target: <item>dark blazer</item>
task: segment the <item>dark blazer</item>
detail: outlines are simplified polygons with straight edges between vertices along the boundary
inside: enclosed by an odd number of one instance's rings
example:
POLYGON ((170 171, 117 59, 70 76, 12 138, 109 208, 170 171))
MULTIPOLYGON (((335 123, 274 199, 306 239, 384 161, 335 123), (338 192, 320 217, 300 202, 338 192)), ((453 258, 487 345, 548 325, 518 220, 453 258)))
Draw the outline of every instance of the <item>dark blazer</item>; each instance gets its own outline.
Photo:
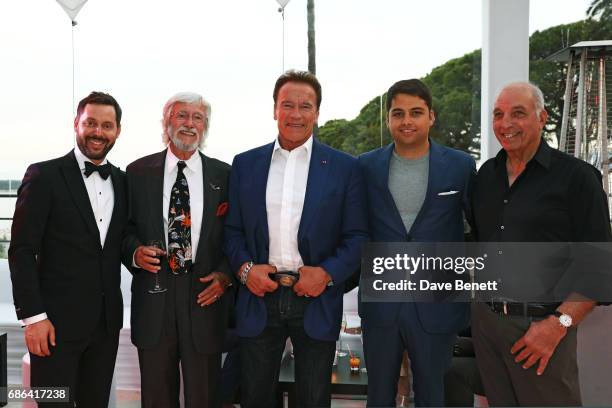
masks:
POLYGON ((45 312, 55 328, 58 340, 79 340, 91 335, 99 322, 98 318, 104 307, 108 331, 119 331, 122 326, 123 305, 120 287, 121 242, 127 217, 127 210, 124 173, 112 165, 111 177, 114 191, 114 208, 103 248, 100 242, 99 233, 82 175, 73 151, 63 157, 30 165, 19 188, 11 235, 11 244, 9 250, 9 264, 13 286, 13 296, 18 319, 23 319, 45 312))
MULTIPOLYGON (((360 253, 362 245, 367 239, 367 218, 364 185, 356 159, 321 143, 315 139, 313 143, 303 210, 298 233, 298 249, 305 265, 323 267, 331 276, 334 284, 309 303, 305 310, 304 327, 308 335, 316 339, 331 341, 337 339, 341 320, 344 281, 360 266, 360 253)), ((225 229, 225 250, 229 258, 232 271, 237 271, 244 262, 252 260, 256 264, 268 263, 269 247, 268 224, 266 206, 266 186, 274 142, 237 155, 234 159, 230 184, 230 204, 225 229)), ((263 299, 252 294, 246 286, 240 284, 236 307, 237 330, 238 336, 251 337, 256 336, 264 329, 267 319, 266 309, 263 299)))
MULTIPOLYGON (((222 204, 227 202, 230 165, 199 153, 202 161, 204 202, 201 231, 195 261, 190 272, 192 280, 189 297, 191 308, 191 323, 194 347, 199 353, 216 353, 221 352, 227 324, 227 312, 231 301, 227 293, 214 303, 206 307, 201 307, 196 302, 197 296, 206 286, 198 280, 214 271, 222 272, 231 275, 227 261, 222 251, 224 214, 222 204)), ((150 240, 166 241, 163 222, 163 188, 166 150, 158 153, 144 157, 130 164, 127 168, 129 215, 127 232, 124 242, 124 255, 131 266, 134 252, 138 246, 146 244, 150 240)), ((129 267, 132 273, 131 332, 132 341, 138 348, 152 348, 158 344, 164 320, 164 309, 167 293, 153 294, 148 293, 154 282, 154 275, 139 268, 129 267)), ((159 272, 160 283, 166 288, 169 271, 167 261, 159 272)))
MULTIPOLYGON (((394 144, 363 154, 358 159, 364 175, 368 198, 370 235, 373 242, 452 242, 463 241, 464 237, 463 211, 469 215, 469 192, 475 173, 474 159, 464 152, 442 146, 430 140, 429 172, 428 185, 425 200, 410 230, 406 231, 398 210, 388 187, 390 159, 394 148, 394 144), (454 194, 439 196, 439 192, 458 191, 454 194)), ((431 334, 453 333, 466 326, 469 318, 468 304, 438 303, 417 303, 416 306, 423 329, 431 334)), ((376 326, 390 326, 397 321, 401 303, 397 302, 360 302, 360 315, 376 326)))

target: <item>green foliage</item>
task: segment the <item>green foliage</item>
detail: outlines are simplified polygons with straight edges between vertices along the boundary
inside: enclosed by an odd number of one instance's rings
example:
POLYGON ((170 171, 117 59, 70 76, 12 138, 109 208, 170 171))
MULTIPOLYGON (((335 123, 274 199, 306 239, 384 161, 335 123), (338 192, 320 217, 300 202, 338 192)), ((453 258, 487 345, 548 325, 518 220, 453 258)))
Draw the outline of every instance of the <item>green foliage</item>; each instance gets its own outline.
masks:
MULTIPOLYGON (((481 85, 481 50, 476 50, 461 57, 453 59, 434 69, 422 79, 431 89, 434 98, 433 107, 436 114, 436 122, 430 134, 437 142, 468 152, 477 158, 479 157, 481 85)), ((549 62, 544 59, 566 46, 569 30, 569 44, 585 41, 606 40, 612 39, 612 24, 606 23, 602 17, 599 21, 591 19, 581 21, 571 24, 555 26, 546 30, 533 33, 530 39, 530 80, 539 86, 544 94, 549 117, 544 136, 559 138, 567 68, 565 63, 549 62)), ((381 143, 380 128, 380 98, 375 96, 364 108, 354 120, 331 120, 319 129, 319 138, 324 142, 349 153, 355 155, 380 147, 381 143)), ((391 141, 388 131, 383 125, 383 146, 391 141)), ((612 0, 603 0, 608 5, 612 0)))
POLYGON ((541 88, 545 98, 546 106, 549 116, 544 135, 559 141, 562 117, 563 103, 567 73, 567 63, 547 61, 543 60, 560 49, 564 40, 567 44, 567 35, 569 31, 569 45, 582 41, 612 40, 612 25, 601 20, 599 21, 588 19, 571 24, 555 26, 541 32, 537 31, 533 33, 530 39, 530 80, 541 88))
POLYGON ((436 115, 436 121, 430 133, 431 137, 442 144, 460 149, 470 153, 478 158, 479 152, 480 120, 480 69, 481 51, 477 50, 462 57, 451 60, 439 67, 435 68, 423 80, 431 90, 434 98, 433 103, 433 108, 436 115))
POLYGON ((612 0, 592 0, 590 5, 587 11, 587 16, 590 18, 594 18, 599 17, 600 21, 605 21, 612 22, 612 0))

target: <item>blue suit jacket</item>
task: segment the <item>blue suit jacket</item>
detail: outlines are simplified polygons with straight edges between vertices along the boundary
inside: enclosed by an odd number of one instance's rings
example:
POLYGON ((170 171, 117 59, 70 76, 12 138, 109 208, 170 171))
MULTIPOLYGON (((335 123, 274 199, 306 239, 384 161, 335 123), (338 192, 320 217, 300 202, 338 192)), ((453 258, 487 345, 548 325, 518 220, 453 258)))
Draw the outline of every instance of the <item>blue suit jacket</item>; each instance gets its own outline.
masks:
MULTIPOLYGON (((475 162, 467 153, 442 146, 430 140, 429 175, 425 200, 410 230, 406 231, 398 210, 388 187, 390 159, 394 148, 394 144, 360 155, 359 162, 365 179, 368 199, 370 236, 373 242, 451 242, 464 241, 463 209, 469 215, 469 189, 475 173, 475 162), (458 191, 454 194, 439 196, 439 192, 458 191)), ((416 303, 417 312, 423 329, 432 334, 453 333, 466 326, 469 320, 468 305, 452 303, 416 303)), ((394 324, 397 320, 401 303, 388 303, 360 302, 360 315, 367 320, 370 325, 386 326, 394 324)))
MULTIPOLYGON (((303 210, 298 233, 298 249, 305 265, 323 267, 332 277, 334 285, 327 288, 319 297, 312 299, 305 310, 304 327, 307 334, 316 339, 332 341, 337 339, 340 327, 344 281, 359 268, 361 246, 367 239, 367 216, 365 190, 357 159, 314 140, 313 145, 303 210)), ((232 270, 236 272, 244 262, 252 261, 256 264, 268 263, 269 247, 268 223, 266 208, 266 185, 274 143, 239 154, 234 158, 230 180, 229 207, 225 227, 225 251, 229 259, 232 270)), ((239 336, 250 337, 256 336, 264 329, 267 319, 266 309, 263 299, 252 294, 245 285, 240 285, 236 307, 237 332, 239 336)))

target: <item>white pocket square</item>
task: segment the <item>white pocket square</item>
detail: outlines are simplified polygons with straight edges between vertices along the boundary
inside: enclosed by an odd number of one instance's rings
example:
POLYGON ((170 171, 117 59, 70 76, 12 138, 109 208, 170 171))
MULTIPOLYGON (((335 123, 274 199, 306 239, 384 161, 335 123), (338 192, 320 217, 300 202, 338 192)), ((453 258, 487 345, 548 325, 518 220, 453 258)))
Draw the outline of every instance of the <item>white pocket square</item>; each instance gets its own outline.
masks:
POLYGON ((453 190, 449 190, 451 191, 447 191, 438 193, 438 196, 444 196, 456 194, 460 191, 453 190))

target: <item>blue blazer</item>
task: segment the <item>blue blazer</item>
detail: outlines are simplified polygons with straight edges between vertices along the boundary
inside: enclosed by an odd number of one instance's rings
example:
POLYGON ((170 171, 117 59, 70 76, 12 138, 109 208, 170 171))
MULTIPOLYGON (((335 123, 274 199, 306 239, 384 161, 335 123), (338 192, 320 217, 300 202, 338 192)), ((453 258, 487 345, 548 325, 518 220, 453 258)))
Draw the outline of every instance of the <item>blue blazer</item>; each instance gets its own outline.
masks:
MULTIPOLYGON (((473 158, 464 152, 442 146, 430 140, 428 185, 424 202, 410 230, 406 231, 398 210, 388 187, 390 159, 394 148, 394 143, 361 155, 358 159, 363 173, 367 191, 369 214, 369 228, 372 242, 455 242, 464 240, 463 210, 469 216, 469 191, 475 172, 475 163, 473 158), (438 195, 440 192, 457 191, 456 194, 438 195)), ((453 303, 416 303, 417 312, 423 329, 432 334, 444 334, 453 333, 466 326, 469 320, 468 305, 453 303)), ((369 325, 388 326, 394 324, 397 320, 401 303, 360 302, 359 307, 361 317, 367 319, 369 325)))
MULTIPOLYGON (((365 189, 360 169, 355 158, 323 144, 314 139, 303 210, 298 233, 298 248, 305 265, 323 267, 332 277, 334 284, 307 305, 304 318, 304 327, 307 334, 315 339, 333 341, 337 339, 341 323, 344 281, 359 268, 361 247, 368 240, 365 189)), ((225 227, 225 250, 233 271, 237 271, 244 262, 252 261, 256 264, 268 263, 269 247, 268 223, 266 208, 266 186, 274 142, 237 155, 233 160, 229 191, 229 207, 225 227)), ((252 294, 245 285, 240 285, 236 306, 236 318, 238 336, 251 337, 258 335, 266 327, 267 315, 263 299, 252 294)))

